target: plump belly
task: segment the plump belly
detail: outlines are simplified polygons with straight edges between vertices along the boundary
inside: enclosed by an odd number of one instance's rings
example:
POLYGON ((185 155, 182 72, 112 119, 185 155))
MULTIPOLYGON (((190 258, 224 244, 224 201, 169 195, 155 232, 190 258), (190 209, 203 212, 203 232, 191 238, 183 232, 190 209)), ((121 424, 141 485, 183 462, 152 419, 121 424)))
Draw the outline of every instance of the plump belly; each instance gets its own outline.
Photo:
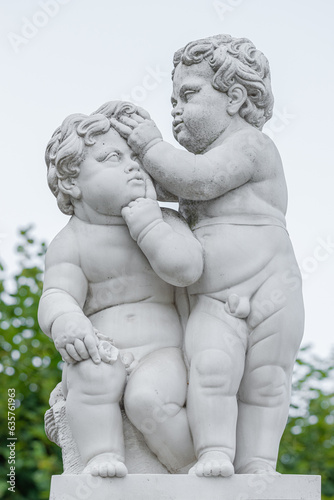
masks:
POLYGON ((150 302, 140 302, 138 303, 126 304, 110 307, 90 316, 89 318, 96 329, 101 333, 112 339, 116 347, 123 351, 131 351, 135 358, 138 359, 155 350, 167 347, 181 347, 183 334, 178 314, 173 303, 166 304, 150 302))
POLYGON ((274 226, 227 224, 216 224, 201 227, 194 230, 194 234, 201 243, 204 250, 204 271, 200 280, 188 289, 190 294, 207 294, 214 295, 221 300, 225 300, 231 292, 250 296, 270 276, 277 271, 280 272, 296 265, 294 254, 288 234, 283 228, 274 226))
POLYGON ((173 287, 162 280, 151 269, 141 273, 127 273, 99 282, 90 282, 86 300, 84 307, 84 312, 88 317, 100 311, 122 304, 132 304, 145 301, 146 302, 170 303, 173 302, 174 292, 173 287))

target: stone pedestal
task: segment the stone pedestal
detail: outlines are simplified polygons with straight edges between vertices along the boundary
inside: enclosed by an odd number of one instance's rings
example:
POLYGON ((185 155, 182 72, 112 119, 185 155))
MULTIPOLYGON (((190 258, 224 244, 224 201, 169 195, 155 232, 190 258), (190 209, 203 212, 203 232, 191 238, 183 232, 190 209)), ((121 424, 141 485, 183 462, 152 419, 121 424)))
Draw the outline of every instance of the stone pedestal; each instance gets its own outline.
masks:
POLYGON ((50 500, 321 500, 321 476, 283 475, 279 476, 259 475, 236 475, 230 478, 199 478, 195 476, 183 475, 148 474, 130 474, 124 478, 103 478, 83 474, 79 475, 71 475, 53 476, 51 485, 50 500))

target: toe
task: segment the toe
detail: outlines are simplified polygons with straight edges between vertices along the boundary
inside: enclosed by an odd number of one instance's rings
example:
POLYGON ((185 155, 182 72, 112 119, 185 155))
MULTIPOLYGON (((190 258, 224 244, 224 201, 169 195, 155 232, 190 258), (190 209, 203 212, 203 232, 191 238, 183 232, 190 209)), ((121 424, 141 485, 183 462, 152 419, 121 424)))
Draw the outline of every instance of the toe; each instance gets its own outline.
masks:
POLYGON ((101 477, 107 477, 108 475, 108 464, 104 463, 102 464, 100 464, 99 468, 99 472, 101 477))
POLYGON ((126 466, 122 463, 120 462, 116 465, 115 470, 117 478, 118 477, 122 477, 126 476, 128 472, 126 466))
POLYGON ((108 477, 114 477, 116 472, 115 470, 115 466, 112 464, 108 464, 107 467, 107 473, 108 477))
POLYGON ((222 476, 226 477, 230 476, 234 474, 234 468, 231 462, 224 462, 223 464, 222 462, 220 469, 221 469, 220 472, 222 476))
POLYGON ((204 465, 202 463, 198 463, 196 469, 196 475, 199 477, 203 477, 204 475, 204 465))
POLYGON ((100 475, 99 474, 99 470, 97 465, 96 465, 92 467, 90 471, 91 475, 96 476, 100 475))
POLYGON ((203 466, 203 475, 207 477, 212 475, 212 462, 210 461, 208 462, 206 462, 203 466))
POLYGON ((218 461, 212 461, 212 476, 219 476, 220 472, 220 468, 219 463, 218 461))

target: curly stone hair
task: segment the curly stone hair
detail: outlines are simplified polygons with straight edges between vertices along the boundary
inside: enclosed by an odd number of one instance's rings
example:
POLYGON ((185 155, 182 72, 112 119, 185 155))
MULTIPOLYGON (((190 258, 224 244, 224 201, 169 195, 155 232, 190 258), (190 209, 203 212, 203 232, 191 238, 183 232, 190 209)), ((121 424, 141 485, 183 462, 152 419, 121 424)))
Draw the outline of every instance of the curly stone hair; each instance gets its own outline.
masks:
POLYGON ((76 178, 80 172, 80 164, 85 156, 86 148, 96 143, 95 136, 108 132, 111 127, 110 118, 113 117, 117 118, 124 114, 128 115, 135 112, 137 108, 133 104, 121 101, 112 101, 104 104, 96 111, 89 116, 82 114, 73 114, 67 117, 60 126, 55 131, 46 148, 45 159, 47 167, 47 180, 51 191, 57 199, 58 206, 62 212, 68 215, 72 215, 74 210, 70 196, 64 188, 62 181, 69 178, 76 178))
POLYGON ((232 85, 236 83, 240 84, 247 90, 247 98, 239 111, 240 116, 256 128, 261 129, 266 121, 270 119, 272 115, 274 100, 271 88, 269 64, 267 58, 254 45, 251 41, 245 38, 234 38, 229 35, 219 35, 191 42, 174 54, 174 69, 172 75, 174 77, 175 68, 181 63, 189 66, 206 60, 215 73, 211 84, 217 91, 227 92, 232 85))

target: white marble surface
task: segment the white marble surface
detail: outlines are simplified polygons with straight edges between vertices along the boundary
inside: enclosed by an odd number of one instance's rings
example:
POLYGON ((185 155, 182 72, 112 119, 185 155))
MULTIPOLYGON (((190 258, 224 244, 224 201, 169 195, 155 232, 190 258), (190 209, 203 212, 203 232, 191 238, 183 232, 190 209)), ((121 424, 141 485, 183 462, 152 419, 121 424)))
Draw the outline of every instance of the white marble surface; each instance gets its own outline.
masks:
POLYGON ((260 130, 273 113, 273 101, 268 60, 248 39, 219 35, 189 43, 174 54, 172 109, 174 137, 184 150, 167 143, 146 109, 121 101, 109 101, 89 116, 81 114, 69 115, 54 133, 46 149, 48 183, 60 209, 72 218, 49 246, 46 257, 44 286, 39 308, 39 323, 45 334, 50 336, 65 362, 59 413, 53 404, 45 419, 48 436, 62 447, 65 465, 65 447, 72 453, 71 437, 78 453, 70 461, 81 464, 81 473, 121 478, 128 473, 120 401, 130 422, 143 436, 148 448, 169 472, 228 477, 236 474, 275 474, 279 445, 289 413, 292 371, 303 333, 304 319, 301 277, 286 227, 287 190, 281 159, 274 143, 260 130), (157 200, 156 183, 179 200, 179 213, 161 210, 157 200), (60 431, 65 414, 69 429, 64 440, 60 431), (177 290, 187 287, 180 305, 177 290))
POLYGON ((123 479, 94 477, 85 474, 75 475, 52 476, 50 500, 158 500, 293 500, 321 500, 321 481, 319 476, 283 475, 278 476, 260 475, 235 475, 229 478, 214 477, 208 478, 202 478, 186 475, 154 475, 150 474, 140 475, 129 475, 123 479))

